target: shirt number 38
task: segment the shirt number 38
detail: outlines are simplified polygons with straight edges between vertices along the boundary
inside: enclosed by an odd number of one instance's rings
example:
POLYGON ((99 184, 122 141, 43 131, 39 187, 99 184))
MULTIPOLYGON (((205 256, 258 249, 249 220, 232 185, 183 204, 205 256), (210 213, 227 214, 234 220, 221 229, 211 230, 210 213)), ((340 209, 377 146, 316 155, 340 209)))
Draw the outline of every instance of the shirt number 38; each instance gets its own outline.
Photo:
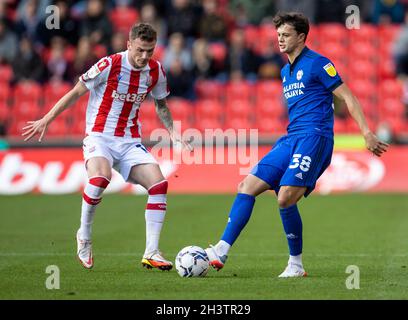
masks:
POLYGON ((292 164, 288 166, 290 169, 294 169, 299 167, 303 172, 305 172, 309 171, 312 160, 309 156, 303 156, 300 154, 295 154, 293 155, 292 164))

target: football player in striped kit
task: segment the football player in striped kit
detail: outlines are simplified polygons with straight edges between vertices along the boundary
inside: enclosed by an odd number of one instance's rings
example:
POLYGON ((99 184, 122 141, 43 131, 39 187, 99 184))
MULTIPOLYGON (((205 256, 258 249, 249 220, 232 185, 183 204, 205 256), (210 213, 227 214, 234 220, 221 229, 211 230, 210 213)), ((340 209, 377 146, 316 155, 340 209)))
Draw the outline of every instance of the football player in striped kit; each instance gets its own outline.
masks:
POLYGON ((91 236, 95 210, 102 199, 103 192, 109 185, 113 168, 119 172, 125 181, 141 185, 148 190, 149 195, 145 212, 146 228, 146 248, 142 260, 142 265, 148 268, 157 268, 163 270, 170 270, 173 264, 163 257, 159 249, 159 239, 166 212, 166 198, 168 183, 164 177, 157 162, 141 143, 141 132, 138 117, 140 105, 149 93, 154 99, 158 116, 169 132, 172 140, 191 151, 191 146, 180 138, 180 134, 174 130, 172 117, 166 102, 169 91, 164 70, 161 63, 151 58, 155 49, 157 33, 150 25, 141 23, 133 26, 130 31, 126 50, 103 58, 82 75, 75 87, 60 99, 56 104, 41 120, 29 121, 23 129, 23 135, 26 141, 38 134, 41 141, 49 124, 62 112, 76 102, 79 97, 90 91, 90 95, 86 112, 86 136, 83 142, 83 151, 88 180, 83 192, 81 224, 76 236, 77 240, 77 256, 82 265, 88 269, 94 266, 91 236))

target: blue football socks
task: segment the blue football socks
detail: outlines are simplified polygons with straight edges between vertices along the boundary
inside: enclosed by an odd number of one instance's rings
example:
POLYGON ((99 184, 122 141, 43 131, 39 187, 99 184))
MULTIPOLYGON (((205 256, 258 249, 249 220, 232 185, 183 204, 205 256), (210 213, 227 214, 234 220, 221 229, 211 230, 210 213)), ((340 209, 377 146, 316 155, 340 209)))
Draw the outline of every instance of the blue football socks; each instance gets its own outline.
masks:
POLYGON ((286 208, 280 208, 280 212, 281 218, 288 242, 289 250, 291 256, 296 256, 302 253, 302 221, 296 204, 286 208))
POLYGON ((226 227, 223 235, 221 239, 231 245, 233 244, 247 223, 252 213, 255 201, 255 196, 250 195, 241 193, 238 193, 231 209, 229 216, 228 223, 226 227))

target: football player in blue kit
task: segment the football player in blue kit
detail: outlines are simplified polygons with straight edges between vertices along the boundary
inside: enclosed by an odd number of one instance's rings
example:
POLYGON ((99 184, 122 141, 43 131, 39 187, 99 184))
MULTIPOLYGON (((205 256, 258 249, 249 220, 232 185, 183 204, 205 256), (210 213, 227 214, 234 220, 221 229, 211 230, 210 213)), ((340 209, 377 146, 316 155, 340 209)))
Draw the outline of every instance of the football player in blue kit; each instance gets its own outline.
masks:
POLYGON ((280 51, 288 56, 288 62, 281 71, 283 90, 288 105, 289 123, 286 135, 280 138, 269 153, 255 166, 251 172, 238 186, 238 192, 230 212, 228 222, 221 238, 217 244, 206 249, 211 265, 217 270, 223 268, 229 251, 250 218, 257 196, 267 190, 275 190, 281 218, 289 247, 289 256, 288 265, 278 277, 301 277, 306 276, 302 261, 302 222, 297 205, 302 196, 306 197, 314 190, 317 180, 330 164, 333 150, 333 133, 334 115, 333 94, 346 103, 348 110, 358 125, 365 140, 367 149, 377 156, 381 156, 387 149, 388 145, 377 138, 369 129, 359 102, 338 74, 334 65, 329 59, 309 49, 305 44, 309 29, 308 19, 302 13, 278 13, 273 20, 277 31, 280 51))

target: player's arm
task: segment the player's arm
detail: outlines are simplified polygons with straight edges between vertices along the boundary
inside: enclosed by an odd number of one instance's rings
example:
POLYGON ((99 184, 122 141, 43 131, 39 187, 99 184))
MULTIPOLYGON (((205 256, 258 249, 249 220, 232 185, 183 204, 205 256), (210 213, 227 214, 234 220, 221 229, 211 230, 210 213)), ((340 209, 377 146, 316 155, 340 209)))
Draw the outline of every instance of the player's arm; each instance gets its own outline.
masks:
POLYGON ((388 144, 381 141, 371 132, 369 128, 360 104, 358 100, 351 91, 346 84, 343 83, 334 90, 333 94, 341 100, 345 102, 349 111, 353 118, 357 123, 365 140, 366 145, 367 149, 377 156, 381 156, 386 150, 387 152, 388 144))
POLYGON ((26 136, 25 137, 24 141, 28 141, 37 134, 40 134, 39 141, 41 141, 44 135, 49 124, 60 114, 65 110, 75 103, 78 99, 88 91, 87 87, 80 81, 68 92, 64 95, 44 117, 38 120, 34 121, 28 121, 26 126, 22 129, 23 131, 22 136, 26 136))
POLYGON ((180 133, 175 130, 173 124, 173 119, 170 111, 168 107, 167 101, 166 97, 162 99, 157 99, 153 100, 155 101, 156 112, 159 118, 165 127, 168 131, 170 135, 171 140, 176 144, 181 143, 183 147, 184 147, 191 151, 192 150, 192 146, 186 141, 185 141, 181 138, 180 133))

